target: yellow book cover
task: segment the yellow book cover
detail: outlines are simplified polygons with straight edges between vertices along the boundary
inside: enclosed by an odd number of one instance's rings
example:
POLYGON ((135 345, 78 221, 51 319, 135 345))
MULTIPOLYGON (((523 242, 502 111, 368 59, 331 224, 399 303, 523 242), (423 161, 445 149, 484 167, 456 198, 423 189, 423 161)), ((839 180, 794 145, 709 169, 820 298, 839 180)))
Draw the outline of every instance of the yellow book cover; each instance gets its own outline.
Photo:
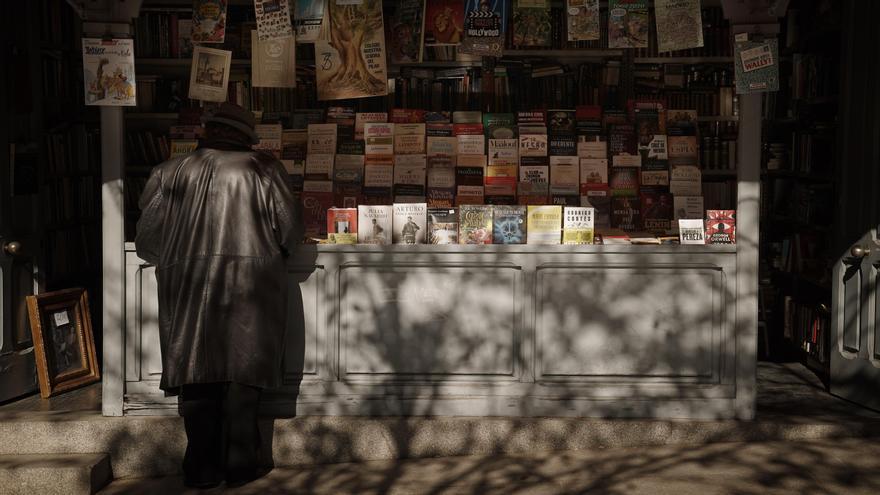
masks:
POLYGON ((529 205, 527 215, 527 244, 547 245, 560 244, 562 221, 562 207, 558 205, 529 205))

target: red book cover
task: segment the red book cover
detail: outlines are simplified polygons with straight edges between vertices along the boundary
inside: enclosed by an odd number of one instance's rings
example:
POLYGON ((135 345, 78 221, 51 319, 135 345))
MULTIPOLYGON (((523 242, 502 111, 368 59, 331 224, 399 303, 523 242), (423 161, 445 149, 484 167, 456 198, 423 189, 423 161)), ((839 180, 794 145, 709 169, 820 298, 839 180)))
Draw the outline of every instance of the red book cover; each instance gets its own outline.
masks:
POLYGON ((393 108, 390 113, 389 118, 389 122, 394 123, 424 123, 425 110, 417 109, 393 108))
POLYGON ((357 208, 330 208, 327 213, 327 229, 328 237, 336 243, 343 243, 352 244, 357 242, 357 223, 358 213, 357 208), (338 240, 333 238, 338 236, 338 240))
POLYGON ((735 219, 735 210, 707 210, 706 227, 706 244, 735 244, 735 230, 736 226, 735 219))
POLYGON ((333 206, 334 198, 332 191, 305 191, 302 193, 303 217, 306 237, 310 237, 323 238, 326 234, 326 218, 327 210, 333 206))
POLYGON ((453 124, 453 132, 455 136, 464 135, 483 135, 483 124, 453 124))

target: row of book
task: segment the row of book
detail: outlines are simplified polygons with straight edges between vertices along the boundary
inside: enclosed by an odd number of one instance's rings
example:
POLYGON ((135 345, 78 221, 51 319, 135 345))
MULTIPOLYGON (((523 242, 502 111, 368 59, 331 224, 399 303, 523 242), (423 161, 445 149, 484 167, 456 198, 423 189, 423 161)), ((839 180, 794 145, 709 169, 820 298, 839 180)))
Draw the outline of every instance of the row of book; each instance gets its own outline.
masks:
POLYGON ((132 130, 126 132, 125 153, 127 166, 153 166, 166 160, 171 154, 168 136, 163 132, 151 130, 132 130))
POLYGON ((48 176, 91 173, 96 175, 99 169, 101 148, 99 130, 87 127, 81 124, 75 124, 59 129, 46 135, 46 172, 48 176))
MULTIPOLYGON (((356 208, 332 208, 327 211, 327 237, 317 241, 332 244, 416 245, 421 244, 443 245, 452 244, 498 244, 569 245, 631 243, 633 238, 625 232, 604 230, 602 234, 596 235, 594 207, 564 207, 557 205, 463 205, 459 207, 430 207, 425 203, 396 203, 392 205, 360 205, 356 208)), ((677 241, 684 244, 735 244, 735 211, 706 211, 706 231, 702 219, 683 220, 677 241), (700 232, 689 232, 693 227, 700 232)), ((640 234, 637 242, 657 244, 676 241, 676 236, 655 237, 650 234, 640 234)))
POLYGON ((52 226, 57 226, 71 222, 82 222, 94 220, 97 216, 99 195, 96 176, 86 176, 64 177, 58 178, 43 185, 41 189, 42 199, 42 210, 45 221, 52 226))
POLYGON ((813 357, 820 363, 825 363, 829 354, 827 347, 829 345, 830 315, 828 308, 820 304, 806 304, 797 300, 791 296, 785 296, 783 303, 784 317, 783 335, 809 355, 813 357))

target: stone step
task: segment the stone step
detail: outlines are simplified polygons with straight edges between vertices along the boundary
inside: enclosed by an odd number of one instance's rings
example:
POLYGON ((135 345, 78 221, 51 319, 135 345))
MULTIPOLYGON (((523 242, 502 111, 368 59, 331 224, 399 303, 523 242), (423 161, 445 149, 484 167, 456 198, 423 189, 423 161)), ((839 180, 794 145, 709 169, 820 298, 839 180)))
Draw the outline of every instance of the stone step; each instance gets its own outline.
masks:
POLYGON ((0 491, 8 495, 92 495, 112 481, 111 463, 109 455, 100 453, 94 454, 55 454, 34 454, 0 455, 0 491))
MULTIPOLYGON (((442 417, 348 417, 311 416, 289 419, 261 420, 264 443, 264 462, 274 461, 275 467, 393 459, 563 451, 595 451, 614 448, 666 445, 694 445, 724 442, 750 442, 880 436, 880 419, 873 417, 798 418, 793 416, 752 421, 629 420, 564 418, 442 417)), ((174 416, 104 417, 92 414, 30 414, 13 419, 0 418, 0 455, 21 454, 106 452, 110 455, 114 477, 119 478, 178 475, 186 441, 181 418, 174 416)))

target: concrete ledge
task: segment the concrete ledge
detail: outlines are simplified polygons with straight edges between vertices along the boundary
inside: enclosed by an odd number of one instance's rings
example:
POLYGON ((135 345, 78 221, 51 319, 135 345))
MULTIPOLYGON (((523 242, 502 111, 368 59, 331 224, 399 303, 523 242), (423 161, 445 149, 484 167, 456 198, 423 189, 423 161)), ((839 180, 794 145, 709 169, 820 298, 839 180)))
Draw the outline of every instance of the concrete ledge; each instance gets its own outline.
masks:
MULTIPOLYGON (((627 447, 777 440, 796 440, 880 436, 880 419, 863 418, 830 422, 762 421, 613 420, 562 418, 420 417, 346 417, 312 416, 262 421, 263 438, 272 438, 272 443, 266 442, 264 456, 267 463, 272 459, 275 466, 287 466, 388 459, 562 451, 589 451, 627 447)), ((56 414, 48 416, 0 420, 0 455, 108 452, 115 478, 161 476, 178 474, 186 442, 182 422, 179 417, 102 417, 97 414, 56 414)))
POLYGON ((112 479, 109 456, 105 454, 57 454, 0 455, 0 486, 7 495, 29 495, 33 494, 50 495, 91 495, 109 483, 112 479))

